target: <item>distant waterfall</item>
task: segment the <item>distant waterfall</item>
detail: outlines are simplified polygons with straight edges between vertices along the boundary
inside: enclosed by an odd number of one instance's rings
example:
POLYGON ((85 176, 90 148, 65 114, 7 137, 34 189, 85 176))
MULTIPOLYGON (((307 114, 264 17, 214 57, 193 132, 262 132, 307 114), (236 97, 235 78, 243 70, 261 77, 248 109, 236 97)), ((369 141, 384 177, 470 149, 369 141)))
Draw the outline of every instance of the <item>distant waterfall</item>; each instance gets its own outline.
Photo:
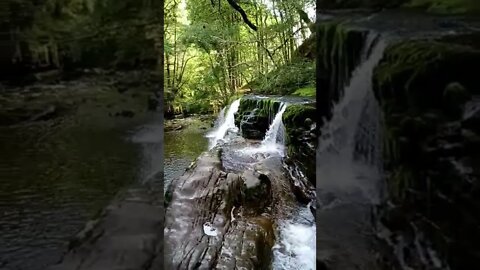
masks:
POLYGON ((216 127, 213 131, 206 135, 210 140, 209 145, 209 149, 211 149, 217 145, 220 140, 224 139, 230 129, 237 129, 235 125, 235 114, 238 110, 240 103, 240 99, 236 99, 230 106, 226 114, 225 113, 225 108, 221 111, 217 120, 216 127))

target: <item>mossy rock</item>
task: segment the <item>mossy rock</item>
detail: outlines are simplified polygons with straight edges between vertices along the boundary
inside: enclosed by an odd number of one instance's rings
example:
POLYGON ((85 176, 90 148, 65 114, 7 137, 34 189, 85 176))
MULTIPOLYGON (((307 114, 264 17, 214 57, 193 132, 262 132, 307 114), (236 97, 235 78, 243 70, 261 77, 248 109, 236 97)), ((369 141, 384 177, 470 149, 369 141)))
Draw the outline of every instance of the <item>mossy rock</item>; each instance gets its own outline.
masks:
POLYGON ((251 139, 263 139, 271 121, 280 108, 281 102, 273 98, 263 99, 245 96, 240 101, 239 108, 235 116, 235 124, 241 129, 243 137, 251 139))
POLYGON ((468 46, 444 43, 436 41, 405 41, 388 47, 380 64, 375 68, 374 75, 375 94, 382 104, 393 99, 397 106, 405 108, 421 108, 422 110, 434 108, 440 109, 444 108, 444 89, 454 81, 462 85, 468 90, 480 92, 480 88, 477 88, 478 82, 478 70, 480 70, 480 51, 468 46))
POLYGON ((284 124, 287 129, 296 128, 305 126, 305 121, 310 118, 310 122, 316 120, 316 109, 313 105, 299 104, 294 104, 287 107, 283 115, 283 119, 284 124))

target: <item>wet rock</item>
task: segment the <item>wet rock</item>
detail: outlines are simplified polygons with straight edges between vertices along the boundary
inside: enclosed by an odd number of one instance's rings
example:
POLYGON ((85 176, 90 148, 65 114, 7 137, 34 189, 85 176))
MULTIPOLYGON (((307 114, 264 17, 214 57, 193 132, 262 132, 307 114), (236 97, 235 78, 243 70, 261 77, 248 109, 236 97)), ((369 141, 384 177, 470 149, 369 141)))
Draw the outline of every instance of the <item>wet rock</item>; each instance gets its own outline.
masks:
MULTIPOLYGON (((172 190, 168 192, 168 203, 166 211, 165 234, 165 269, 267 269, 271 259, 271 251, 273 244, 273 232, 271 227, 263 225, 270 223, 268 215, 261 220, 254 217, 247 217, 243 215, 243 209, 242 205, 243 197, 244 179, 233 173, 228 174, 222 171, 219 151, 215 150, 203 153, 191 167, 178 179, 171 183, 172 190), (215 236, 206 235, 203 228, 206 223, 216 231, 215 236)), ((258 187, 255 191, 261 190, 266 180, 264 177, 256 178, 249 175, 248 184, 249 188, 258 187)))
POLYGON ((311 203, 309 208, 311 212, 314 217, 315 221, 316 219, 317 204, 316 200, 311 203))
POLYGON ((44 120, 48 120, 55 117, 57 115, 58 111, 57 107, 53 105, 51 105, 49 106, 41 112, 36 115, 33 116, 30 121, 37 121, 44 120))
POLYGON ((448 84, 445 88, 443 95, 445 105, 448 112, 453 116, 458 117, 462 114, 464 106, 467 101, 470 97, 469 92, 461 84, 457 82, 453 82, 448 84))
POLYGON ((480 133, 480 105, 479 107, 475 108, 465 116, 462 122, 462 127, 470 129, 478 133, 480 133))
POLYGON ((249 139, 253 139, 260 140, 264 138, 265 134, 268 129, 269 125, 269 118, 261 113, 260 109, 256 108, 250 112, 244 114, 240 121, 239 126, 243 137, 249 139))
POLYGON ((61 77, 61 71, 59 70, 50 70, 52 71, 48 71, 34 74, 34 78, 38 81, 43 82, 54 82, 60 79, 61 77))
POLYGON ((133 111, 129 110, 123 110, 123 111, 115 113, 115 116, 127 117, 128 118, 134 117, 135 113, 133 111))
POLYGON ((311 126, 313 123, 312 119, 308 118, 307 117, 304 121, 304 125, 307 126, 311 126))
POLYGON ((121 194, 97 219, 90 222, 85 227, 70 244, 70 249, 59 264, 52 266, 47 270, 69 270, 73 269, 84 270, 125 269, 161 269, 151 264, 157 256, 163 260, 161 250, 163 231, 163 210, 160 203, 143 187, 129 189, 125 194, 121 194))
POLYGON ((317 137, 316 123, 311 119, 316 119, 316 108, 311 104, 301 104, 297 105, 292 105, 286 108, 283 119, 287 135, 287 139, 288 153, 291 158, 298 161, 298 165, 305 173, 311 183, 315 183, 315 172, 316 168, 315 164, 317 137))
POLYGON ((476 261, 471 251, 479 252, 480 246, 471 243, 477 243, 480 236, 475 233, 479 218, 473 214, 479 204, 474 186, 477 180, 470 172, 473 165, 465 166, 459 160, 474 160, 478 153, 479 146, 480 116, 475 97, 479 92, 478 75, 471 71, 478 70, 480 61, 479 44, 468 44, 456 37, 451 35, 449 42, 428 40, 406 41, 391 45, 387 48, 383 59, 374 71, 374 88, 386 119, 386 127, 395 142, 395 154, 387 159, 389 173, 387 179, 389 190, 389 197, 396 206, 383 213, 383 223, 395 230, 406 239, 412 235, 411 223, 430 240, 435 250, 455 268, 461 268, 469 261, 476 261), (434 59, 427 55, 439 56, 434 59))
POLYGON ((248 210, 252 210, 257 213, 261 213, 271 202, 272 198, 272 191, 270 179, 265 174, 257 173, 253 171, 248 170, 243 173, 241 177, 244 182, 242 192, 244 203, 248 210))

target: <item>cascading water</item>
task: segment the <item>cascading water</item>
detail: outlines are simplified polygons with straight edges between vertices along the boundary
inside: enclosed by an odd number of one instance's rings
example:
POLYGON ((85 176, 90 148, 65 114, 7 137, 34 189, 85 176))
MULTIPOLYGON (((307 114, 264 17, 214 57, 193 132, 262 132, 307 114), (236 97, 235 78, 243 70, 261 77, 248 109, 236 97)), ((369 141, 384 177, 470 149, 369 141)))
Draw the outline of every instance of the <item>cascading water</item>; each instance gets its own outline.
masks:
POLYGON ((259 153, 277 154, 283 157, 285 150, 285 127, 282 120, 283 115, 285 111, 289 104, 282 102, 266 133, 264 138, 259 146, 255 147, 248 147, 240 151, 244 153, 252 155, 259 153))
POLYGON ((386 46, 384 42, 380 40, 371 51, 371 55, 367 58, 370 46, 376 39, 369 38, 364 51, 364 61, 354 72, 349 85, 345 88, 343 97, 339 103, 334 106, 331 120, 322 127, 317 156, 317 188, 321 193, 328 192, 344 195, 359 191, 362 198, 357 199, 378 203, 378 166, 372 166, 359 161, 359 152, 354 150, 363 148, 369 149, 367 154, 376 156, 367 159, 378 159, 380 148, 378 106, 373 95, 371 78, 375 67, 381 59, 386 46), (359 180, 361 175, 370 179, 359 180), (364 173, 373 174, 368 176, 364 173), (359 142, 359 138, 364 139, 359 142))
POLYGON ((380 268, 375 260, 375 250, 373 242, 371 221, 372 207, 379 202, 381 194, 381 141, 379 109, 372 90, 372 77, 374 68, 382 58, 386 44, 375 35, 370 33, 365 44, 362 62, 353 73, 350 82, 344 89, 342 99, 334 106, 331 120, 322 127, 317 154, 317 232, 317 259, 327 263, 334 269, 376 269, 380 268))
POLYGON ((288 105, 285 103, 281 103, 279 110, 272 122, 262 142, 262 146, 267 148, 273 148, 278 149, 279 146, 285 146, 285 128, 282 119, 284 113, 288 105))
MULTIPOLYGON (((312 270, 316 269, 315 253, 316 247, 315 237, 316 233, 315 227, 315 221, 309 207, 301 204, 292 199, 288 201, 288 206, 282 206, 283 217, 278 220, 277 227, 277 237, 276 244, 273 248, 273 269, 278 270, 312 270)), ((260 143, 241 143, 241 147, 235 149, 232 144, 229 149, 224 149, 223 156, 223 166, 228 168, 242 170, 251 167, 254 163, 270 157, 276 159, 285 157, 285 127, 282 120, 284 114, 289 104, 288 102, 281 102, 277 112, 271 112, 272 118, 268 129, 263 139, 260 143)), ((236 112, 237 105, 232 105, 228 111, 224 121, 212 134, 218 135, 225 134, 223 126, 227 126, 228 117, 231 112, 236 112)), ((289 189, 288 184, 283 188, 289 189)))
POLYGON ((217 121, 217 127, 211 132, 206 137, 210 139, 209 144, 209 149, 211 149, 217 145, 219 141, 224 139, 227 134, 229 130, 236 130, 235 121, 235 114, 238 110, 240 103, 240 99, 236 99, 230 106, 226 114, 225 113, 225 108, 220 112, 219 117, 217 121))

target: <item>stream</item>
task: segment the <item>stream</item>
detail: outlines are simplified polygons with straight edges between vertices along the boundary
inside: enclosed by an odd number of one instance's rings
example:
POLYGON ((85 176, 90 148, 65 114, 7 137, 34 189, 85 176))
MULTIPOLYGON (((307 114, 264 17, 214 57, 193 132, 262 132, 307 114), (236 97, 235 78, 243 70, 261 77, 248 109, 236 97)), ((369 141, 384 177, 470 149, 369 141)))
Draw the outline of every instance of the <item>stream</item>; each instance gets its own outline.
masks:
MULTIPOLYGON (((165 186, 169 185, 172 181, 179 177, 201 153, 221 149, 221 156, 222 170, 228 173, 243 173, 260 164, 267 170, 273 170, 275 174, 284 175, 271 183, 275 203, 272 207, 272 211, 275 218, 274 222, 275 240, 271 253, 273 254, 270 264, 273 269, 281 269, 304 270, 315 269, 315 223, 313 215, 307 205, 303 205, 297 202, 290 188, 288 177, 288 167, 282 162, 286 155, 285 138, 285 128, 282 121, 282 116, 290 102, 299 103, 298 99, 279 98, 283 101, 279 108, 271 117, 270 127, 262 141, 246 139, 242 137, 239 128, 235 124, 235 115, 239 109, 240 99, 233 102, 220 112, 213 129, 205 132, 197 128, 188 128, 172 132, 167 132, 165 138, 165 186)), ((203 233, 213 238, 217 236, 218 227, 209 222, 203 224, 203 233)), ((234 207, 231 214, 231 223, 238 219, 245 218, 242 213, 236 213, 234 207)), ((166 226, 165 235, 171 237, 171 229, 166 226)), ((190 269, 192 265, 178 266, 190 269)), ((174 254, 180 253, 175 245, 174 254)), ((172 189, 181 189, 181 187, 173 186, 172 189)), ((184 227, 177 221, 176 226, 184 227)), ((217 267, 223 263, 218 262, 217 267)), ((255 97, 260 99, 265 97, 255 97)), ((199 261, 196 265, 200 265, 199 261)))
MULTIPOLYGON (((245 140, 239 135, 239 131, 234 122, 234 114, 237 112, 240 100, 234 101, 227 110, 220 113, 216 128, 206 136, 210 138, 210 149, 221 143, 224 150, 222 159, 228 171, 240 172, 265 159, 282 159, 286 156, 285 143, 285 128, 282 121, 282 116, 289 104, 288 100, 283 102, 274 116, 264 138, 261 142, 245 140)), ((315 244, 316 227, 313 216, 308 207, 303 206, 292 198, 289 188, 282 183, 274 183, 284 190, 280 193, 286 197, 281 198, 282 202, 275 209, 282 214, 277 214, 276 229, 276 242, 273 248, 273 269, 279 270, 283 269, 302 270, 315 269, 315 244)))

